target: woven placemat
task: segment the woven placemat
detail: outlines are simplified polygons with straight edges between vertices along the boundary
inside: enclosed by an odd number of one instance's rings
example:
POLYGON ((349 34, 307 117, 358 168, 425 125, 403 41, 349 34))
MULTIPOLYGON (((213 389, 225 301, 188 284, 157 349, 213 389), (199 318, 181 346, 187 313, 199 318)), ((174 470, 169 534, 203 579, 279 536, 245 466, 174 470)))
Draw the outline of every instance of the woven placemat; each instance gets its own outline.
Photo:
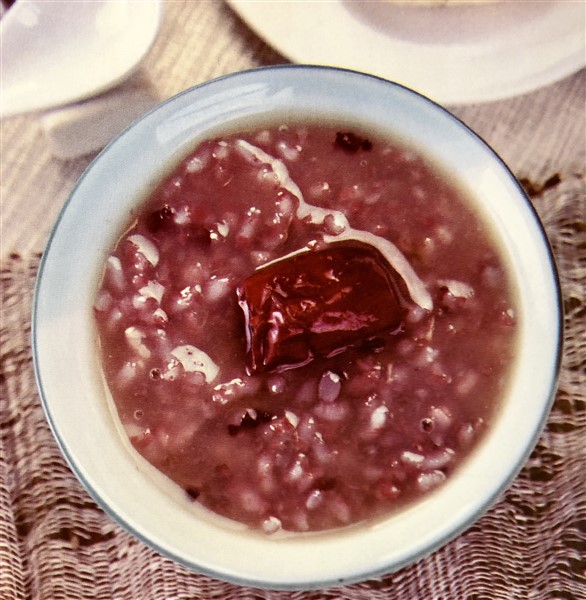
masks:
POLYGON ((0 338, 1 367, 0 392, 0 600, 83 600, 153 600, 322 598, 428 600, 518 600, 580 600, 586 598, 586 501, 585 486, 586 460, 586 338, 583 331, 586 314, 586 237, 585 176, 573 175, 529 189, 552 244, 560 272, 565 304, 565 349, 557 396, 548 423, 524 469, 494 507, 472 527, 442 549, 415 564, 381 579, 319 592, 281 592, 247 589, 193 573, 161 556, 120 528, 94 503, 67 466, 45 420, 34 381, 30 340, 30 318, 33 289, 40 256, 12 254, 2 262, 2 318, 0 338))

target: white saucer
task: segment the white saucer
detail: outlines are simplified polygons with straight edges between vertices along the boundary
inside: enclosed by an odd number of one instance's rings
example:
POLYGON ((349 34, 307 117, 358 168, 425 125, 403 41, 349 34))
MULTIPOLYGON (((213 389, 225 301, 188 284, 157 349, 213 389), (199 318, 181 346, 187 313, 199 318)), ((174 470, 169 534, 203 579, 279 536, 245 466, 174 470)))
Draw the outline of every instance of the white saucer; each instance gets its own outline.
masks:
POLYGON ((299 0, 275 1, 227 0, 231 7, 262 37, 279 52, 294 62, 346 67, 371 73, 408 86, 441 103, 462 104, 498 100, 529 92, 561 79, 581 69, 586 63, 586 4, 581 0, 546 1, 532 0, 446 7, 396 5, 384 1, 322 0, 303 1, 299 0))
POLYGON ((3 117, 50 108, 90 97, 108 89, 124 80, 137 67, 152 45, 160 28, 163 8, 162 0, 137 1, 131 0, 93 0, 89 1, 49 2, 41 0, 29 0, 15 3, 4 15, 0 24, 0 76, 1 80, 0 113, 3 117))

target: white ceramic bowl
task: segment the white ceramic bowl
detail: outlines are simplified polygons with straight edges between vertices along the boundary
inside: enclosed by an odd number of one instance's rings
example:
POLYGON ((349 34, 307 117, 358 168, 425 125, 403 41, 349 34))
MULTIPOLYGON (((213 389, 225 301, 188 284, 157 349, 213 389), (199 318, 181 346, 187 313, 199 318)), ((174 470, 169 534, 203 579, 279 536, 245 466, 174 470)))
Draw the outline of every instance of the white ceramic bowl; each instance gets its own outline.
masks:
POLYGON ((561 314, 559 289, 554 263, 541 225, 517 181, 491 149, 469 129, 441 107, 407 89, 384 80, 354 72, 321 67, 285 66, 267 68, 231 75, 193 88, 167 101, 125 131, 100 154, 77 184, 56 224, 40 268, 33 317, 33 348, 37 379, 48 420, 70 466, 97 502, 123 527, 160 552, 193 569, 232 582, 278 589, 309 589, 352 582, 393 571, 433 551, 463 531, 491 505, 514 478, 534 446, 547 415, 554 392, 561 349, 561 314), (519 288, 520 330, 519 352, 509 393, 490 431, 474 454, 438 491, 406 510, 381 522, 327 533, 274 539, 241 527, 230 527, 164 492, 145 465, 133 457, 119 435, 107 402, 98 362, 92 308, 102 267, 123 223, 153 177, 219 125, 282 110, 341 115, 393 131, 423 149, 471 190, 478 208, 493 225, 519 288))

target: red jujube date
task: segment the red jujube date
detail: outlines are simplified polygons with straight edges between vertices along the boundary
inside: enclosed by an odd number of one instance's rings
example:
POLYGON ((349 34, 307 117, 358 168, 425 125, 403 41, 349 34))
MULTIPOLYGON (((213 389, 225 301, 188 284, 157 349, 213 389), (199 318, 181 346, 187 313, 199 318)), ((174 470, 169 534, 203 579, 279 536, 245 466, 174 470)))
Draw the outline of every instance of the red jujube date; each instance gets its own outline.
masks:
POLYGON ((357 242, 338 242, 329 245, 326 249, 304 251, 270 264, 255 271, 237 290, 239 303, 245 315, 248 367, 251 372, 281 371, 304 365, 316 358, 330 356, 367 341, 382 332, 397 329, 402 322, 405 306, 398 289, 399 277, 378 250, 371 246, 357 242))

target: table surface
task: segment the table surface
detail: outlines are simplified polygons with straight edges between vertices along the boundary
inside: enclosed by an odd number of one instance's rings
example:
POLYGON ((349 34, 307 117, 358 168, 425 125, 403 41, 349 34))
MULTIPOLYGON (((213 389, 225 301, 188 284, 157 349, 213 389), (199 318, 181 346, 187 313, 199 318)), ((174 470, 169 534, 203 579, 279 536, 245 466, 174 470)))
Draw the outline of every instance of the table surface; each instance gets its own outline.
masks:
MULTIPOLYGON (((549 236, 558 264, 566 308, 566 344, 558 394, 548 425, 523 472, 496 506, 471 529, 436 554, 383 579, 302 596, 330 598, 586 598, 585 561, 586 498, 584 492, 586 413, 586 390, 584 332, 586 257, 585 161, 586 157, 585 70, 532 93, 502 101, 448 108, 489 143, 524 184, 549 236)), ((298 595, 240 588, 189 572, 138 543, 98 509, 68 471, 44 421, 35 389, 28 336, 31 295, 39 259, 54 222, 75 183, 94 156, 63 160, 53 157, 36 113, 2 120, 0 136, 1 249, 3 282, 2 359, 0 510, 0 561, 10 566, 0 572, 0 598, 274 598, 298 595), (53 477, 42 476, 49 468, 53 477)), ((288 62, 270 48, 222 1, 166 1, 162 30, 136 76, 161 100, 198 83, 226 74, 258 66, 288 62)))

